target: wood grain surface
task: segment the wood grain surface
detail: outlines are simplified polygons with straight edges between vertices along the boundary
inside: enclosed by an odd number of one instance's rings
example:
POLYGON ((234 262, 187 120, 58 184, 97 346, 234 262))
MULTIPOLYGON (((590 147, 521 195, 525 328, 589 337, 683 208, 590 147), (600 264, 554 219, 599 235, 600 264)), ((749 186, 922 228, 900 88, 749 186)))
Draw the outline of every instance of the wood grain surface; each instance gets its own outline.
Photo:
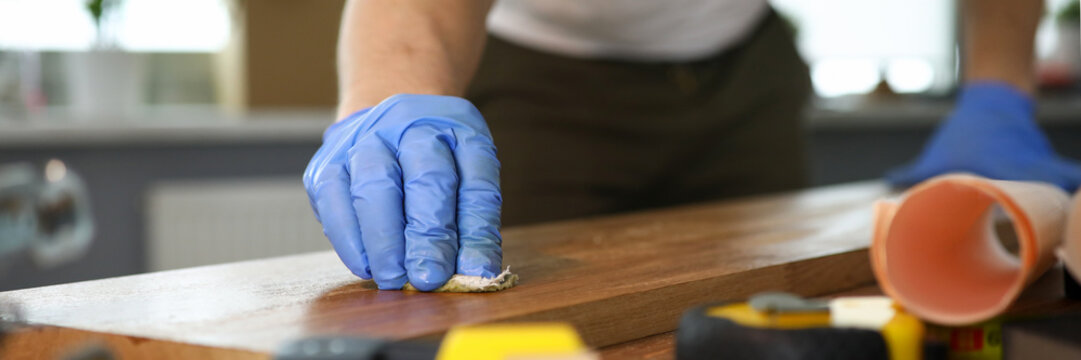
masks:
POLYGON ((505 263, 522 276, 519 287, 493 294, 438 294, 376 290, 373 283, 352 276, 331 251, 130 276, 0 293, 0 305, 11 310, 3 316, 38 326, 5 341, 6 354, 29 354, 43 346, 59 347, 92 334, 120 354, 145 355, 148 349, 185 349, 206 358, 249 358, 256 354, 270 354, 289 340, 324 334, 368 336, 402 339, 439 335, 454 325, 499 321, 563 321, 573 323, 590 346, 600 347, 673 331, 683 310, 699 303, 742 298, 759 291, 782 290, 808 295, 826 294, 874 282, 866 249, 870 239, 870 212, 872 201, 888 193, 886 187, 874 181, 779 195, 509 229, 504 232, 505 263))
POLYGON ((670 360, 675 359, 676 336, 676 332, 667 332, 655 335, 619 344, 613 345, 600 349, 599 354, 602 360, 620 360, 629 359, 652 360, 670 360))

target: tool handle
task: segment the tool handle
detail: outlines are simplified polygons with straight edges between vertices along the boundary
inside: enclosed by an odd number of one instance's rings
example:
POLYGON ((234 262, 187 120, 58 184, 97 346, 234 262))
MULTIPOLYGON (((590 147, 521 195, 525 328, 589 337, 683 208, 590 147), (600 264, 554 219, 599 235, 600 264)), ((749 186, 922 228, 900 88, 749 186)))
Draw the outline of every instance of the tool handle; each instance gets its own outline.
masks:
POLYGON ((709 316, 706 310, 719 305, 715 304, 691 309, 684 314, 677 331, 676 358, 680 360, 715 359, 753 359, 768 360, 791 359, 813 360, 818 359, 889 359, 889 353, 885 342, 880 334, 870 330, 845 328, 817 327, 798 329, 784 329, 744 326, 726 318, 709 316))

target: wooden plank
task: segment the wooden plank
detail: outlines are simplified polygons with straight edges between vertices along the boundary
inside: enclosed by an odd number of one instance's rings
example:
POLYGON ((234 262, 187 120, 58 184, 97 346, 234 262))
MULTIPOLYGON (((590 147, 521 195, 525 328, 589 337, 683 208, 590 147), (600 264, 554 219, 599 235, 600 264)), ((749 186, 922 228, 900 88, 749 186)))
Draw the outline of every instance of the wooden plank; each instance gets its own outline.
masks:
POLYGON ((267 354, 253 351, 219 348, 136 337, 105 334, 77 329, 48 326, 41 326, 19 330, 4 337, 0 347, 0 359, 29 359, 52 360, 73 358, 74 354, 84 353, 97 349, 105 349, 116 359, 149 359, 168 360, 193 359, 216 360, 246 360, 269 359, 267 354))
POLYGON ((654 335, 620 344, 614 345, 600 349, 599 354, 601 359, 608 360, 638 359, 645 360, 670 360, 675 359, 676 336, 675 332, 668 332, 654 335))
POLYGON ((682 310, 699 303, 745 297, 756 292, 781 289, 806 295, 820 295, 873 282, 866 250, 870 237, 870 204, 888 191, 880 183, 860 183, 789 194, 509 229, 505 233, 505 262, 522 276, 519 287, 496 294, 433 294, 375 290, 374 285, 351 276, 333 253, 327 252, 154 273, 0 293, 0 303, 19 308, 26 322, 55 327, 55 331, 39 331, 27 345, 48 343, 67 331, 94 332, 106 337, 138 337, 146 341, 270 353, 286 341, 319 334, 359 335, 401 339, 438 335, 454 325, 498 321, 568 321, 576 326, 590 346, 601 347, 674 330, 682 310))

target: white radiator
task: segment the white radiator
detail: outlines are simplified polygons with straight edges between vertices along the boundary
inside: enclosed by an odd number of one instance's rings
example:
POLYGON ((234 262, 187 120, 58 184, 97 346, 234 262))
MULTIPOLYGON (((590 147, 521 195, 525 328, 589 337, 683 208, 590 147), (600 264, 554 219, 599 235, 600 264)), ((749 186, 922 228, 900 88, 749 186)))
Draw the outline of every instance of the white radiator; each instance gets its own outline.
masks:
POLYGON ((149 189, 145 214, 148 240, 147 263, 150 270, 163 270, 331 249, 312 213, 305 191, 299 178, 260 178, 254 179, 172 182, 156 184, 149 189))

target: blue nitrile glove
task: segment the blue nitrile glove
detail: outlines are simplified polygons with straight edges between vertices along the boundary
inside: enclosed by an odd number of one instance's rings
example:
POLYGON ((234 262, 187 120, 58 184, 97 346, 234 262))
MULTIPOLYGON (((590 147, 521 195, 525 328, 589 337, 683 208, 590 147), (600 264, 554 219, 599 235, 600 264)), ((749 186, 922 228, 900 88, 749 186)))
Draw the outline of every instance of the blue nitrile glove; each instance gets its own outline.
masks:
POLYGON ((303 180, 316 216, 340 258, 353 273, 365 279, 374 278, 380 289, 399 289, 408 281, 423 292, 442 286, 454 273, 492 277, 500 272, 501 260, 499 164, 490 133, 479 111, 466 99, 444 96, 400 94, 388 98, 378 105, 358 112, 326 129, 321 147, 308 165, 303 180))
POLYGON ((1047 139, 1034 120, 1034 103, 1029 96, 1004 83, 994 82, 980 82, 967 85, 963 88, 954 112, 935 132, 919 157, 912 164, 893 170, 886 175, 886 180, 894 186, 909 186, 937 175, 949 172, 967 172, 995 179, 1040 181, 1055 184, 1068 191, 1073 191, 1081 182, 1081 165, 1056 154, 1047 139))

